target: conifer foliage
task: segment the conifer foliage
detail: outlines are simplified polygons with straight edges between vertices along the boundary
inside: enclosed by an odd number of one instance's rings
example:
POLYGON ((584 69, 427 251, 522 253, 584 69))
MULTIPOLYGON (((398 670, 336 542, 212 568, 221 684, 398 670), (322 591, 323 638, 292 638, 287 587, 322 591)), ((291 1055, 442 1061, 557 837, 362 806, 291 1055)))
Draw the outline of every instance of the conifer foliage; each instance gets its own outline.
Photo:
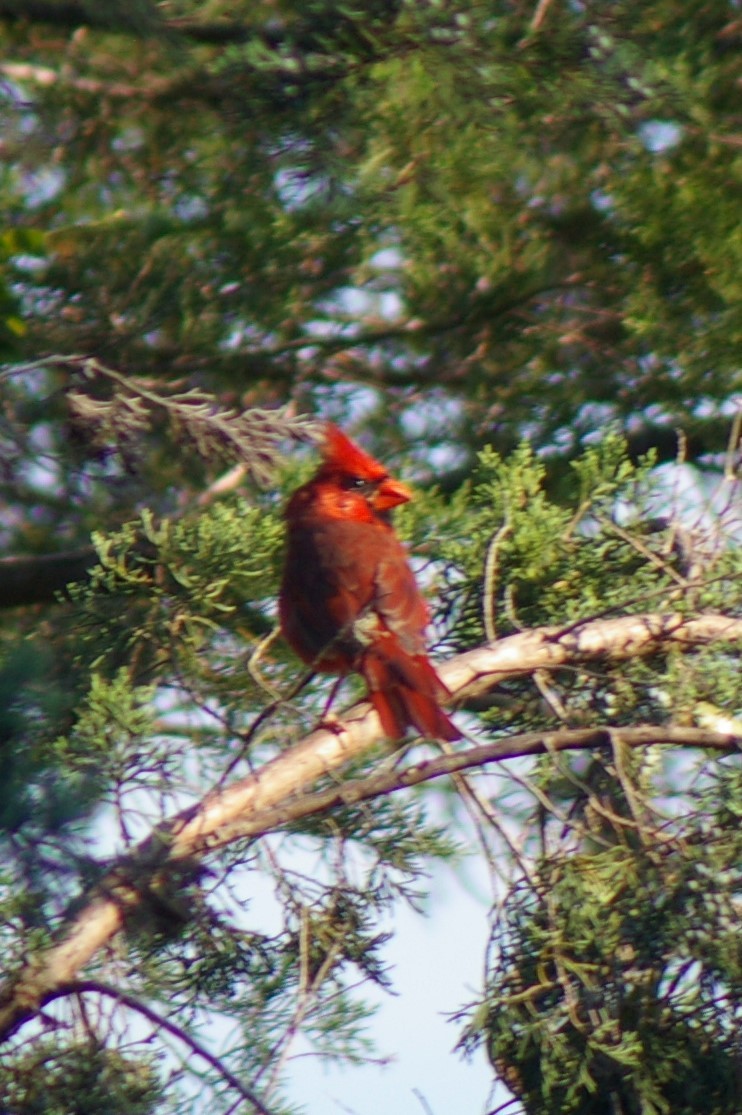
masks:
MULTIPOLYGON (((292 1058, 309 1053, 330 1063, 373 1063, 369 989, 395 990, 386 952, 392 911, 418 902, 436 865, 482 856, 493 880, 483 987, 449 1004, 461 1053, 486 1053, 495 1091, 486 1109, 537 1115, 726 1115, 740 1108, 742 723, 739 473, 740 407, 739 7, 728 0, 632 3, 287 0, 283 3, 0 1, 0 211, 0 775, 0 943, 0 1109, 20 1115, 297 1111, 292 1058), (422 743, 393 756, 352 678, 327 714, 328 681, 302 665, 275 632, 287 496, 313 472, 323 420, 335 421, 417 492, 394 516, 432 609, 431 651, 466 737, 442 748, 422 743)), ((418 1090, 438 1110, 434 1088, 418 1090)))

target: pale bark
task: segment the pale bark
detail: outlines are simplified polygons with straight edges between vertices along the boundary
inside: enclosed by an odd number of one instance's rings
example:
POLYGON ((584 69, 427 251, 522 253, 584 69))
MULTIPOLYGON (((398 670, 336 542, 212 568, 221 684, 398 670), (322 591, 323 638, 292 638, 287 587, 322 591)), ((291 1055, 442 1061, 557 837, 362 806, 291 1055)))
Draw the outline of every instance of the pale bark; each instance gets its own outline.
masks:
MULTIPOLYGON (((352 708, 334 730, 317 730, 246 778, 208 794, 201 803, 166 821, 132 852, 121 859, 82 904, 76 900, 62 926, 56 944, 34 956, 0 990, 0 1041, 9 1037, 64 985, 68 983, 120 929, 131 909, 143 902, 165 867, 191 863, 210 851, 234 840, 271 831, 290 820, 385 793, 409 785, 494 760, 571 747, 595 746, 615 733, 632 747, 652 743, 671 743, 729 750, 738 745, 737 737, 707 731, 660 726, 635 729, 589 729, 512 737, 379 777, 343 784, 309 795, 310 788, 323 776, 338 774, 344 765, 382 739, 378 719, 364 702, 352 708)), ((440 666, 441 675, 457 700, 478 696, 507 678, 596 659, 617 660, 650 654, 673 645, 688 649, 712 642, 742 640, 742 621, 720 615, 683 616, 652 614, 574 624, 569 628, 543 628, 518 634, 461 655, 440 666)))

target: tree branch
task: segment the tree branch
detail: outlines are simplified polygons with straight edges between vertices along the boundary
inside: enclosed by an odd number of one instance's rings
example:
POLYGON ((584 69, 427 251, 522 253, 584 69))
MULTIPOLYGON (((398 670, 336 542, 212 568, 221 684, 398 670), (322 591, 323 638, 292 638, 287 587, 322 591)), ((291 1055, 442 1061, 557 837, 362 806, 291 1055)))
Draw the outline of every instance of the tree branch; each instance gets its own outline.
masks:
POLYGON ((51 554, 6 557, 0 559, 0 609, 54 602, 58 592, 71 583, 88 579, 91 570, 98 562, 98 554, 92 545, 75 550, 51 554))
POLYGON ((67 985, 61 985, 47 1001, 57 998, 86 993, 91 993, 112 998, 118 1003, 138 1013, 158 1028, 164 1030, 184 1044, 195 1054, 217 1071, 231 1087, 261 1115, 272 1115, 272 1113, 252 1090, 245 1086, 228 1068, 219 1057, 213 1054, 196 1039, 141 1000, 118 987, 112 987, 98 980, 77 980, 67 985))
POLYGON ((123 3, 114 8, 110 4, 98 5, 70 0, 62 3, 45 0, 0 0, 0 20, 6 22, 41 23, 71 31, 83 26, 99 30, 137 35, 180 36, 197 42, 219 44, 244 43, 258 34, 270 41, 276 37, 240 21, 226 20, 207 22, 182 18, 170 20, 163 19, 154 3, 135 6, 132 14, 123 3))
POLYGON ((568 750, 582 750, 608 746, 617 742, 633 749, 654 745, 673 745, 724 752, 742 751, 742 736, 698 728, 646 725, 635 728, 601 727, 525 733, 470 748, 462 752, 453 752, 401 769, 396 768, 367 778, 346 781, 317 792, 300 796, 274 808, 262 810, 251 818, 239 819, 219 831, 219 839, 209 843, 209 850, 251 836, 262 835, 311 816, 315 816, 339 807, 348 807, 446 776, 481 767, 493 762, 568 750))
POLYGON ((278 20, 261 25, 225 18, 208 21, 182 17, 165 19, 154 2, 134 6, 85 3, 80 0, 0 0, 0 20, 7 23, 21 22, 25 24, 41 23, 72 32, 80 27, 140 37, 155 36, 172 41, 179 39, 218 46, 241 44, 258 39, 269 48, 276 50, 287 43, 305 50, 316 49, 317 38, 309 21, 287 31, 278 20))
MULTIPOLYGON (((8 23, 45 24, 71 33, 81 27, 103 32, 159 40, 168 45, 195 43, 213 45, 216 49, 256 41, 267 51, 275 52, 276 62, 274 73, 286 89, 342 80, 347 71, 347 64, 332 55, 310 19, 285 27, 278 21, 258 25, 227 19, 206 22, 187 18, 163 19, 157 5, 149 0, 142 0, 136 5, 98 5, 70 0, 61 4, 44 0, 0 0, 0 21, 8 23), (282 51, 307 63, 299 68, 282 60, 282 51)), ((224 82, 202 68, 166 78, 150 76, 143 82, 118 81, 72 74, 63 67, 55 69, 26 62, 16 63, 6 61, 0 65, 0 71, 13 80, 33 82, 43 88, 58 84, 95 98, 133 99, 144 98, 149 102, 164 103, 182 99, 220 106, 227 100, 231 105, 233 96, 224 82)), ((263 69, 244 62, 242 66, 242 78, 250 78, 263 95, 273 100, 263 69)), ((349 30, 355 27, 354 21, 346 18, 343 22, 349 30)), ((361 41, 367 50, 368 41, 362 37, 361 41)))
MULTIPOLYGON (((223 789, 212 790, 201 802, 164 822, 130 854, 121 858, 98 885, 71 905, 54 945, 32 957, 0 989, 0 1040, 7 1040, 86 965, 97 951, 121 929, 128 916, 173 868, 198 862, 206 853, 240 838, 260 835, 296 820, 491 761, 554 750, 600 745, 617 735, 632 747, 660 743, 731 750, 740 744, 736 736, 701 730, 654 726, 631 729, 584 729, 513 737, 364 780, 337 785, 309 796, 306 791, 319 779, 336 774, 350 759, 359 757, 382 738, 378 719, 365 702, 352 708, 334 731, 319 729, 247 777, 223 789)), ((742 620, 713 614, 690 618, 676 614, 647 614, 616 619, 589 621, 564 628, 544 628, 518 634, 456 657, 439 668, 442 678, 457 699, 480 695, 507 678, 595 659, 620 660, 655 653, 673 646, 688 649, 722 641, 742 642, 742 620)))

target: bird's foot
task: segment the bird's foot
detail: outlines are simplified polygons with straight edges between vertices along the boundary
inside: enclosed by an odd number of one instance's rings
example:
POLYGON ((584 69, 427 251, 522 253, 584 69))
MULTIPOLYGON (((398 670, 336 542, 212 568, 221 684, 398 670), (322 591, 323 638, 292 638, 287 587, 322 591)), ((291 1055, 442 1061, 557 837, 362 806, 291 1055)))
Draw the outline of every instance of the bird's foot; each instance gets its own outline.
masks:
POLYGON ((326 711, 316 724, 316 730, 327 730, 339 736, 346 730, 342 720, 338 717, 326 711))

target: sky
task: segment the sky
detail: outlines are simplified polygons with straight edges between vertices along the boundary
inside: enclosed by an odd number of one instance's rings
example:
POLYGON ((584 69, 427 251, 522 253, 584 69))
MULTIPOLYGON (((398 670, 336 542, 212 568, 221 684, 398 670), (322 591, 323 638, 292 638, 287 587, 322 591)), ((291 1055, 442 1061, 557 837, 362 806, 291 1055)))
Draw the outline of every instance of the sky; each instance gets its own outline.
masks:
POLYGON ((481 995, 484 956, 488 937, 488 892, 490 885, 480 859, 467 861, 465 880, 451 867, 441 866, 431 881, 431 897, 424 917, 401 903, 395 908, 394 937, 383 952, 390 965, 396 997, 380 992, 376 999, 381 1006, 370 1027, 380 1053, 396 1055, 391 1064, 350 1068, 326 1067, 313 1058, 301 1058, 288 1065, 288 1098, 304 1105, 308 1115, 418 1115, 486 1114, 509 1097, 503 1088, 491 1097, 493 1071, 481 1050, 468 1060, 454 1050, 464 1025, 446 1017, 481 995))
MULTIPOLYGON (((486 1115, 508 1100, 509 1092, 500 1086, 492 1095, 493 1071, 481 1049, 468 1059, 454 1049, 466 1024, 449 1017, 481 997, 494 882, 483 857, 474 846, 473 853, 452 862, 430 861, 430 878, 419 880, 419 889, 428 891, 422 914, 400 900, 392 904, 390 915, 378 924, 378 932, 393 934, 380 953, 390 978, 392 993, 367 983, 358 990, 359 998, 378 1007, 367 1031, 384 1063, 353 1066, 329 1065, 308 1052, 308 1045, 298 1038, 282 1072, 283 1096, 307 1115, 395 1115, 486 1115)), ((221 898, 236 924, 257 932, 278 932, 282 921, 273 879, 264 872, 236 870, 233 876, 234 893, 241 905, 236 906, 222 887, 210 895, 217 907, 221 898)), ((276 837, 275 852, 287 868, 313 879, 325 871, 310 843, 276 837)), ((202 1020, 193 1036, 218 1055, 234 1038, 230 1025, 217 1016, 202 1020)), ((106 814, 96 827, 95 844, 97 855, 120 853, 120 832, 113 814, 106 814)), ((135 799, 141 809, 139 837, 148 831, 147 813, 155 804, 144 790, 135 799)), ((473 847, 465 816, 457 817, 457 843, 473 847)), ((433 823, 442 823, 437 795, 430 795, 428 814, 433 823)), ((143 1037, 150 1030, 130 1016, 131 1034, 143 1037)), ((496 776, 484 776, 480 785, 495 793, 496 776)), ((185 1051, 177 1042, 174 1049, 176 1063, 185 1051)), ((245 1080, 262 1096, 261 1085, 245 1080)), ((517 1107, 507 1107, 507 1115, 516 1115, 517 1107)), ((265 1097, 269 1109, 273 1098, 265 1097)))

